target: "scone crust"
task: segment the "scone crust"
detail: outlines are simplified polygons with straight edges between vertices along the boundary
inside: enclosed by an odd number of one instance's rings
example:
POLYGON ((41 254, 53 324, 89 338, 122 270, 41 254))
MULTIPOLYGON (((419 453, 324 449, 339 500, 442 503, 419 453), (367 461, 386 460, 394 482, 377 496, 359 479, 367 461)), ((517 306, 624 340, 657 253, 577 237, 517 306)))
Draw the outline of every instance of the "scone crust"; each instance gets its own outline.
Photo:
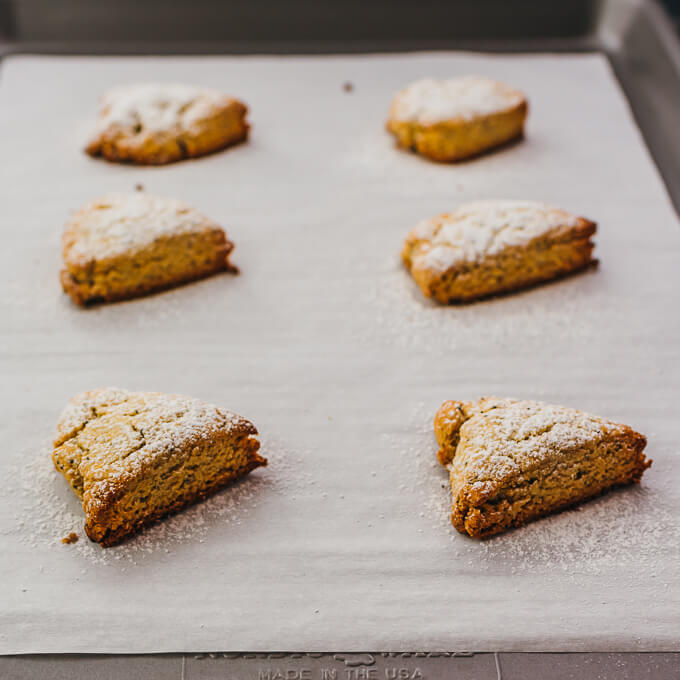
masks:
POLYGON ((391 105, 386 128, 395 138, 400 147, 412 150, 434 161, 451 162, 468 159, 522 137, 528 110, 528 101, 523 93, 504 84, 487 78, 470 76, 449 80, 426 79, 413 83, 396 95, 391 105))
MULTIPOLYGON (((117 543, 158 519, 210 495, 230 482, 267 463, 258 453, 257 430, 251 422, 229 411, 184 396, 106 388, 86 392, 73 398, 61 416, 54 441, 53 462, 81 499, 86 518, 85 531, 90 538, 106 547, 117 543), (153 482, 161 470, 165 476, 184 470, 198 449, 215 450, 232 449, 234 464, 214 472, 188 494, 181 491, 182 475, 178 476, 178 485, 161 504, 132 518, 123 516, 120 503, 142 483, 153 482)), ((191 466, 186 474, 196 478, 202 471, 191 466)))
POLYGON ((63 290, 79 305, 130 299, 206 277, 221 271, 238 271, 228 260, 234 246, 218 224, 182 201, 136 193, 129 194, 109 194, 82 207, 66 225, 62 238, 64 267, 60 275, 63 290))
POLYGON ((509 399, 484 398, 472 402, 445 401, 435 416, 434 428, 439 447, 438 460, 449 469, 453 497, 452 522, 459 531, 476 538, 490 536, 603 493, 616 486, 639 482, 644 472, 653 462, 644 457, 646 438, 628 426, 568 408, 548 405, 540 402, 509 399), (580 457, 597 470, 598 478, 591 483, 579 485, 580 472, 575 476, 569 472, 568 465, 580 457), (543 497, 527 511, 527 497, 552 476, 561 484, 554 495, 543 497))
POLYGON ((583 217, 579 217, 536 201, 485 200, 468 203, 451 213, 446 213, 421 222, 408 234, 402 249, 402 260, 425 296, 443 304, 468 302, 525 288, 577 272, 594 265, 592 236, 596 233, 596 223, 583 217))
POLYGON ((112 162, 127 162, 145 165, 165 164, 209 154, 246 140, 250 128, 246 121, 247 107, 243 102, 213 90, 196 88, 178 84, 141 84, 115 88, 104 94, 95 133, 84 150, 93 157, 100 156, 112 162))

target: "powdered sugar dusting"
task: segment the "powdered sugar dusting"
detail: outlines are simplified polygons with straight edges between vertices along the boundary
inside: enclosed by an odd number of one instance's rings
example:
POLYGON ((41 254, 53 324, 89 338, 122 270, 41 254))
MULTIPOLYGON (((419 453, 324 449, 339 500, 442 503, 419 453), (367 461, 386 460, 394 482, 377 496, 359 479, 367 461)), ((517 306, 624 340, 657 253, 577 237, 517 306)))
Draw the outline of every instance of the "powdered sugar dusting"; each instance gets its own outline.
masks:
POLYGON ((153 133, 166 131, 190 129, 198 121, 209 115, 214 107, 222 106, 229 102, 229 98, 217 91, 209 89, 202 89, 182 84, 145 83, 117 87, 110 90, 102 96, 102 108, 97 124, 97 132, 103 132, 114 127, 153 133))
POLYGON ((410 256, 413 268, 444 272, 462 262, 478 262, 485 256, 497 254, 509 247, 528 245, 535 238, 546 235, 560 227, 573 227, 578 224, 579 218, 564 211, 536 201, 506 200, 484 200, 465 204, 453 212, 437 216, 419 223, 412 231, 407 240, 407 245, 411 250, 410 256))
POLYGON ((487 115, 504 111, 520 105, 525 99, 521 92, 495 80, 474 76, 466 76, 447 80, 428 78, 414 82, 397 94, 392 103, 391 116, 398 121, 414 122, 426 125, 458 118, 468 120, 478 116, 487 115))
POLYGON ((146 193, 133 192, 109 194, 82 207, 66 226, 64 238, 64 259, 67 265, 83 265, 90 261, 104 259, 138 251, 151 245, 159 238, 204 232, 207 228, 220 229, 217 225, 192 207, 179 200, 154 196, 146 193))
MULTIPOLYGON (((460 428, 460 445, 464 451, 463 455, 454 457, 451 466, 454 473, 462 479, 475 479, 478 486, 490 480, 501 484, 506 478, 521 474, 534 467, 560 458, 565 451, 574 450, 601 439, 607 431, 621 431, 623 426, 574 409, 531 401, 489 398, 467 404, 463 408, 468 418, 460 428)), ((445 427, 446 417, 438 422, 445 427)))

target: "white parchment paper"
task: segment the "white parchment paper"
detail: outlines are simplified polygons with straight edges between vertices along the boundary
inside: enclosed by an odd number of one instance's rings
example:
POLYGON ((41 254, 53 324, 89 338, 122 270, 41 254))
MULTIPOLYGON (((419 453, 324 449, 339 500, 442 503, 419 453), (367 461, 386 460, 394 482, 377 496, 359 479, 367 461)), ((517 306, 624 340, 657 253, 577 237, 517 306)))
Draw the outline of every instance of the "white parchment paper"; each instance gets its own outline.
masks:
POLYGON ((680 225, 606 61, 598 56, 494 56, 442 53, 328 58, 10 58, 4 63, 0 88, 2 224, 0 317, 2 444, 0 455, 0 653, 318 650, 677 650, 680 627, 680 483, 678 434, 680 225), (49 449, 53 428, 64 403, 80 390, 106 385, 184 393, 224 405, 250 418, 259 428, 270 467, 121 547, 103 551, 84 537, 78 503, 51 466, 49 449), (482 543, 461 536, 449 525, 447 476, 436 462, 431 420, 443 399, 490 395, 545 399, 621 420, 649 435, 648 455, 655 460, 639 488, 622 490, 584 506, 482 543), (599 270, 521 294, 464 307, 439 308, 425 301, 398 262, 402 239, 417 220, 486 197, 541 199, 596 220, 599 270), (185 199, 224 225, 236 246, 233 260, 242 270, 146 299, 88 310, 77 309, 59 289, 60 237, 63 223, 81 204, 109 191, 131 190, 140 182, 147 191, 185 199), (103 90, 117 83, 155 80, 189 82, 230 91, 250 104, 252 142, 204 159, 158 168, 121 167, 90 159, 81 152, 103 90), (391 95, 415 77, 469 74, 494 76, 526 91, 532 104, 525 142, 459 166, 434 164, 395 149, 383 126, 391 95), (74 528, 80 542, 65 546, 59 539, 74 528))

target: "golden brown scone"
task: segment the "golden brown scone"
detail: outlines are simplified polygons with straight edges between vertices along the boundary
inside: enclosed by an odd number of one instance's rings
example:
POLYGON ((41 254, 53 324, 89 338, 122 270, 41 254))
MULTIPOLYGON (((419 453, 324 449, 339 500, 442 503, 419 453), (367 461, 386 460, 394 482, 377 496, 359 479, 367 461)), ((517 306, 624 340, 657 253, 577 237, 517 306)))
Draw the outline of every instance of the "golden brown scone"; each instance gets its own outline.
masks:
POLYGON ((205 155, 243 141, 247 139, 249 127, 245 119, 248 108, 241 102, 217 91, 178 84, 136 84, 112 89, 103 96, 95 133, 85 149, 90 156, 101 156, 110 161, 157 165, 205 155))
POLYGON ((594 222, 537 202, 488 200, 468 203, 451 213, 443 214, 420 223, 408 235, 402 251, 402 259, 425 296, 442 303, 466 302, 523 288, 582 270, 596 262, 591 256, 594 246, 591 238, 597 229, 594 222))
POLYGON ((80 305, 128 299, 205 277, 223 270, 237 271, 228 261, 233 246, 220 226, 191 207, 180 201, 137 192, 126 194, 111 194, 82 207, 66 226, 63 236, 63 252, 64 268, 61 273, 62 288, 80 305))
POLYGON ((74 397, 63 412, 58 424, 52 457, 56 468, 62 473, 82 502, 86 519, 85 530, 90 539, 106 547, 116 544, 159 518, 205 498, 230 482, 267 463, 258 453, 259 445, 255 425, 238 415, 192 398, 152 392, 132 392, 114 388, 92 390, 74 397))
POLYGON ((629 427, 572 409, 531 401, 491 398, 470 402, 446 401, 435 416, 434 429, 440 447, 438 460, 449 469, 453 496, 452 521, 457 530, 476 538, 490 536, 596 496, 616 486, 639 482, 644 472, 652 463, 643 454, 647 439, 629 427))
POLYGON ((495 80, 473 76, 468 76, 445 80, 429 78, 412 83, 393 98, 386 127, 395 137, 399 146, 413 150, 433 160, 446 162, 462 160, 474 156, 522 136, 528 109, 527 100, 523 93, 495 80))

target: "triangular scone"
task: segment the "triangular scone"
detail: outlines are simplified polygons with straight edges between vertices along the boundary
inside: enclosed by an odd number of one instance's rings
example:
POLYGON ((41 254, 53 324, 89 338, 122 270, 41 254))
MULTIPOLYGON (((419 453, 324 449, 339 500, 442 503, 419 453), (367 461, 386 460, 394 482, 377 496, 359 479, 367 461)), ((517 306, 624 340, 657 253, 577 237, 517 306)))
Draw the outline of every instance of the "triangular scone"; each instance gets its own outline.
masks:
POLYGON ((64 268, 61 273, 62 288, 79 304, 114 301, 132 298, 205 277, 224 270, 235 271, 228 258, 234 247, 218 224, 182 201, 136 192, 109 194, 82 207, 66 225, 63 235, 63 252, 64 268))
POLYGON ((453 496, 452 521, 457 530, 476 538, 489 536, 598 495, 612 487, 640 481, 642 474, 652 463, 643 454, 647 439, 629 427, 572 409, 537 402, 508 399, 485 398, 472 402, 446 401, 436 415, 434 426, 440 449, 438 455, 440 462, 449 468, 453 496))
POLYGON ((458 161, 478 154, 522 136, 528 109, 527 100, 523 93, 498 81, 479 76, 465 76, 447 80, 428 78, 417 81, 406 87, 395 96, 390 107, 387 129, 394 135, 399 145, 436 161, 458 161))
POLYGON ((228 483, 267 463, 258 453, 257 429, 248 420, 228 411, 189 397, 149 392, 130 392, 110 387, 79 394, 69 402, 60 419, 54 444, 53 461, 81 500, 86 519, 85 530, 88 536, 105 547, 116 544, 155 520, 213 493, 228 483))
POLYGON ((92 156, 101 156, 110 161, 129 162, 140 164, 164 164, 211 153, 247 139, 249 127, 246 121, 247 107, 241 102, 218 91, 179 84, 149 83, 116 87, 103 95, 95 133, 85 150, 92 156))
POLYGON ((591 239, 596 230, 596 223, 535 201, 501 200, 484 200, 465 204, 455 211, 426 220, 417 225, 407 237, 402 252, 402 259, 425 296, 433 298, 441 303, 466 302, 523 288, 582 270, 595 262, 592 257, 594 245, 591 239))

